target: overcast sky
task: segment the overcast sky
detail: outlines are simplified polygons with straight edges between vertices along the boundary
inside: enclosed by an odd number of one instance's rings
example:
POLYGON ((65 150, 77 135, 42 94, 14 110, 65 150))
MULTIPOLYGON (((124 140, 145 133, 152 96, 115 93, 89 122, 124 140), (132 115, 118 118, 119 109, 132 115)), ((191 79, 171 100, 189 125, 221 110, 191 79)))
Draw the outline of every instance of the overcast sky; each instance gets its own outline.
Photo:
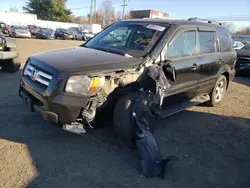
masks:
MULTIPOLYGON (((191 17, 208 18, 215 18, 227 16, 249 16, 249 21, 234 21, 235 25, 239 28, 243 26, 250 26, 250 4, 250 0, 129 0, 126 8, 127 10, 154 9, 160 11, 169 13, 169 16, 175 18, 187 18, 191 17)), ((71 9, 72 12, 77 16, 83 16, 89 13, 90 0, 68 0, 67 4, 67 8, 71 9)), ((26 0, 0 0, 0 10, 8 10, 12 6, 16 6, 21 13, 22 8, 25 4, 26 0)), ((123 0, 112 0, 114 7, 116 11, 122 10, 121 4, 123 3, 123 0)), ((97 0, 97 7, 98 9, 102 1, 102 0, 97 0)))

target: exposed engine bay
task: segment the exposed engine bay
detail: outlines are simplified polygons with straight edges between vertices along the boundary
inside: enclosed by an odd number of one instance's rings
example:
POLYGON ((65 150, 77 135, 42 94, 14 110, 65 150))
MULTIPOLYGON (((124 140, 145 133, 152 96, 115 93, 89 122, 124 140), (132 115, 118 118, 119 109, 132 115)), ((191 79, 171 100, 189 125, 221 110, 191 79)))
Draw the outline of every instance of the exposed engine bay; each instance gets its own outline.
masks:
MULTIPOLYGON (((139 70, 116 71, 118 72, 105 75, 105 83, 103 87, 102 87, 97 94, 91 97, 88 103, 82 110, 77 120, 78 124, 73 123, 73 127, 77 126, 84 130, 80 131, 80 134, 86 132, 84 128, 88 127, 93 128, 96 126, 92 123, 96 117, 98 112, 102 114, 102 109, 109 105, 110 106, 114 106, 119 97, 127 94, 133 92, 144 93, 140 96, 144 96, 142 100, 145 100, 145 92, 147 97, 148 110, 151 111, 151 115, 154 116, 161 112, 160 111, 164 95, 164 91, 170 86, 167 77, 171 77, 167 74, 172 71, 167 70, 168 66, 155 64, 154 66, 147 67, 143 67, 139 70)), ((113 110, 110 107, 109 110, 113 110)))

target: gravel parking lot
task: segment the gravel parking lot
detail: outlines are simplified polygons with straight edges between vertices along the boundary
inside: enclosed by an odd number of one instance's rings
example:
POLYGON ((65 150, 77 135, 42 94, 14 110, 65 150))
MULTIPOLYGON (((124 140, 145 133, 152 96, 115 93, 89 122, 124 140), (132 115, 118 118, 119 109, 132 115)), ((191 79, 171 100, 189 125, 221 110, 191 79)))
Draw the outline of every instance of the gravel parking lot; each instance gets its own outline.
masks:
MULTIPOLYGON (((18 95, 18 85, 20 72, 13 74, 6 74, 0 71, 0 188, 29 187, 50 187, 54 188, 61 187, 99 187, 117 188, 124 187, 140 187, 203 188, 207 187, 244 188, 250 188, 250 78, 244 77, 237 77, 231 85, 222 106, 214 108, 202 106, 194 107, 158 122, 156 128, 155 135, 163 156, 177 156, 178 160, 169 165, 164 181, 157 178, 146 179, 141 176, 137 152, 120 146, 117 142, 112 131, 111 124, 107 121, 104 127, 82 136, 74 135, 59 129, 42 120, 39 115, 29 112, 27 107, 23 105, 18 95)), ((22 62, 25 63, 26 58, 35 53, 61 48, 78 46, 81 42, 74 41, 52 41, 29 39, 16 39, 22 62)))

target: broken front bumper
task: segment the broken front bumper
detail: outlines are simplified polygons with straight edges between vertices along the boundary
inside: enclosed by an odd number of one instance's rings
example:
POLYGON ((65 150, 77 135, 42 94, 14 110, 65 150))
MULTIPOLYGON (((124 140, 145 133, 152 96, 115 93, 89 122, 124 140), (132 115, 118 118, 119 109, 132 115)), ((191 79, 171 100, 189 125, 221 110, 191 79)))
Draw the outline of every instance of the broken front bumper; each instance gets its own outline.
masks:
POLYGON ((56 91, 52 92, 53 93, 48 94, 48 90, 45 90, 45 91, 41 93, 32 88, 28 83, 28 80, 23 77, 21 79, 19 92, 19 96, 23 99, 24 103, 28 105, 30 110, 33 112, 37 112, 40 113, 44 120, 45 120, 51 123, 56 124, 62 125, 63 124, 69 124, 76 121, 79 116, 81 112, 88 103, 88 98, 86 97, 79 97, 71 96, 62 92, 57 93, 56 91))

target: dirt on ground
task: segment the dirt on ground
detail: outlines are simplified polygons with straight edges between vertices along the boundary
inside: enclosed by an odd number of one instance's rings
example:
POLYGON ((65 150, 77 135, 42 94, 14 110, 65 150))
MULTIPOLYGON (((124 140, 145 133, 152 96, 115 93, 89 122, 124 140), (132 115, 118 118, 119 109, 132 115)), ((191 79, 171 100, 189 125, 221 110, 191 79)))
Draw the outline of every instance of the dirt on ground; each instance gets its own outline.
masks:
MULTIPOLYGON (((112 123, 108 121, 104 123, 104 128, 94 130, 83 136, 75 135, 64 131, 42 120, 40 115, 29 112, 28 108, 24 105, 18 95, 19 80, 21 71, 13 74, 7 74, 0 71, 0 188, 27 187, 44 187, 48 188, 77 187, 140 188, 152 187, 190 188, 220 187, 231 188, 250 188, 250 77, 238 77, 231 83, 223 104, 219 107, 213 107, 199 106, 191 108, 160 121, 155 125, 156 129, 154 134, 163 156, 175 156, 179 159, 170 164, 167 168, 164 181, 158 178, 145 179, 141 174, 139 160, 137 152, 120 146, 114 136, 112 129, 112 123)), ((68 47, 75 47, 83 42, 55 40, 51 41, 31 39, 17 39, 18 48, 22 62, 25 63, 27 57, 35 53, 68 47)))

